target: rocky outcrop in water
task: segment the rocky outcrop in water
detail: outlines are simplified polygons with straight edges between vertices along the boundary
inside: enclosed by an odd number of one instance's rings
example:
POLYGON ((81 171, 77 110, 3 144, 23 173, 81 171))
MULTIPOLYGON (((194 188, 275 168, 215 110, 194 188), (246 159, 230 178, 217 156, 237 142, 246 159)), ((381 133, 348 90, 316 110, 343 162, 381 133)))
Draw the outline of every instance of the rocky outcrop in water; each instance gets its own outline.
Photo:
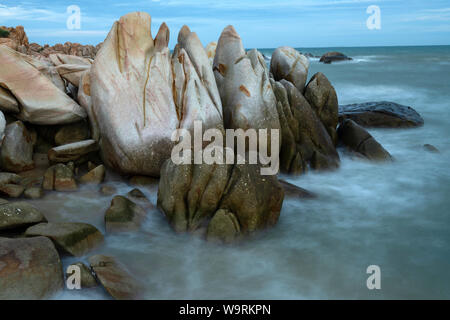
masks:
POLYGON ((139 205, 135 203, 129 199, 123 196, 116 196, 111 200, 111 205, 105 213, 105 226, 108 233, 114 232, 129 231, 135 231, 139 229, 145 217, 146 213, 144 209, 139 205))
POLYGON ((420 114, 411 107, 402 105, 392 102, 381 101, 383 102, 370 102, 357 104, 343 105, 339 107, 339 119, 341 122, 345 119, 350 119, 364 127, 374 127, 397 128, 417 127, 423 125, 424 121, 420 114))
POLYGON ((158 192, 158 206, 165 214, 174 229, 178 232, 194 231, 198 229, 207 227, 211 230, 217 227, 208 227, 210 221, 215 223, 228 221, 229 226, 225 228, 233 233, 233 238, 239 235, 245 235, 276 224, 280 213, 284 195, 283 190, 275 176, 261 176, 259 165, 176 165, 168 159, 161 170, 161 177, 158 192), (226 217, 214 219, 215 215, 221 208, 226 211, 221 211, 226 217), (240 229, 233 227, 237 221, 240 229))
POLYGON ((347 119, 339 126, 338 130, 339 138, 340 142, 351 150, 369 160, 376 161, 387 161, 392 160, 391 155, 363 128, 354 122, 353 120, 347 119))
POLYGON ((342 53, 338 52, 328 52, 328 53, 323 54, 319 61, 324 63, 327 64, 331 64, 332 62, 336 62, 354 60, 342 53))
POLYGON ((273 86, 277 101, 277 108, 281 124, 282 144, 280 152, 280 168, 282 172, 293 174, 301 174, 307 171, 310 167, 314 169, 333 169, 339 167, 339 156, 330 137, 322 123, 308 102, 295 86, 286 80, 278 82, 273 81, 273 86))
POLYGON ((337 142, 336 128, 338 123, 338 112, 339 108, 337 95, 333 86, 324 74, 319 72, 314 75, 310 80, 305 90, 305 97, 308 101, 315 112, 324 125, 333 142, 336 144, 337 142))

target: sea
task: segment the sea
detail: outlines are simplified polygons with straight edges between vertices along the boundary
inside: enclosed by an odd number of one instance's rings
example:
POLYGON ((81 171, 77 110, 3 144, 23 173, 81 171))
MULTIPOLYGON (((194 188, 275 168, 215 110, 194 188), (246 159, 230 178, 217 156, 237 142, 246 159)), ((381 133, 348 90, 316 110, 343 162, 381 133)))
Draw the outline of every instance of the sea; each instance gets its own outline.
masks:
MULTIPOLYGON (((105 245, 81 258, 63 257, 64 268, 76 261, 86 262, 89 255, 100 253, 115 256, 143 286, 145 299, 450 299, 450 46, 414 47, 298 48, 301 52, 320 56, 327 51, 340 51, 354 60, 326 65, 311 57, 309 78, 317 72, 323 72, 335 87, 340 104, 387 100, 413 107, 425 119, 424 127, 405 129, 369 129, 370 133, 396 158, 392 163, 371 163, 351 157, 340 149, 341 168, 332 172, 311 172, 301 176, 281 176, 288 181, 316 193, 318 198, 308 200, 285 199, 278 224, 271 229, 257 234, 237 245, 225 246, 208 243, 194 236, 175 234, 160 212, 150 212, 140 232, 106 235, 105 245), (378 266, 380 289, 368 289, 369 266, 378 266), (424 149, 423 144, 433 144, 441 153, 430 153, 424 149)), ((104 212, 110 206, 111 196, 99 196, 98 187, 84 186, 78 193, 52 193, 33 203, 42 210, 50 221, 70 221, 91 223, 104 232, 104 212)), ((58 299, 110 299, 102 288, 77 290, 64 290, 53 298, 58 299)), ((125 194, 133 188, 110 173, 108 178, 117 188, 119 194, 125 194)), ((140 188, 155 204, 157 196, 156 187, 140 188)), ((260 49, 269 60, 274 49, 260 49)))

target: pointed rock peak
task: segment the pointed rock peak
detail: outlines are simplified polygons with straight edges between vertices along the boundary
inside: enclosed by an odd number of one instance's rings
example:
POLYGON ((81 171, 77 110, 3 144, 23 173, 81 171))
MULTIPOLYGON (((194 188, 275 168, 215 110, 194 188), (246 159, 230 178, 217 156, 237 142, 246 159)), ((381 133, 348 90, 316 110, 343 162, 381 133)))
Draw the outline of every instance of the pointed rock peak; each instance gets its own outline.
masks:
POLYGON ((187 38, 191 33, 191 32, 190 28, 186 25, 184 25, 181 29, 178 36, 178 42, 179 42, 183 41, 181 40, 187 38))
POLYGON ((168 27, 165 22, 160 26, 160 28, 155 39, 155 47, 157 51, 159 51, 168 46, 170 38, 170 31, 168 27))

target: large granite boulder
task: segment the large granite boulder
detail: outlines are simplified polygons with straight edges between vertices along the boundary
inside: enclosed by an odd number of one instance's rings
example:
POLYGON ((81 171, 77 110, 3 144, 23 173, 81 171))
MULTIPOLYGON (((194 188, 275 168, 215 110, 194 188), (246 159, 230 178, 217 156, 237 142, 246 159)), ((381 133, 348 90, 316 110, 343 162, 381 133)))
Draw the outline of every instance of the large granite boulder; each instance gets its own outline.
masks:
POLYGON ((353 151, 360 155, 369 160, 376 161, 388 161, 392 160, 392 158, 388 151, 387 151, 362 127, 352 120, 348 119, 343 121, 338 129, 338 133, 340 142, 353 151))
POLYGON ((78 121, 86 117, 86 113, 76 102, 71 99, 47 77, 39 70, 28 61, 19 53, 5 46, 0 46, 0 61, 2 61, 2 68, 0 71, 0 82, 4 88, 8 89, 15 98, 20 104, 20 113, 16 116, 21 120, 41 125, 69 123, 78 121))
POLYGON ((285 80, 278 82, 272 81, 272 86, 277 99, 277 108, 280 120, 281 127, 282 143, 280 153, 280 170, 285 173, 296 174, 301 174, 307 171, 310 167, 314 169, 333 169, 339 167, 339 156, 331 139, 324 126, 318 117, 302 94, 292 83, 285 80))
POLYGON ((279 47, 273 52, 270 64, 270 70, 276 81, 284 79, 293 83, 296 88, 303 94, 305 86, 307 80, 309 67, 309 59, 293 48, 284 46, 286 47, 279 47))
POLYGON ((271 129, 280 130, 280 125, 276 108, 276 100, 269 79, 269 73, 267 69, 266 63, 261 53, 255 50, 246 53, 242 41, 240 37, 232 26, 228 26, 223 31, 219 39, 214 60, 213 67, 214 73, 219 90, 223 105, 224 121, 225 128, 230 129, 267 129, 269 135, 268 142, 269 150, 271 150, 271 129))
POLYGON ((350 119, 354 121, 358 124, 364 127, 384 127, 388 128, 411 127, 423 126, 424 122, 423 118, 413 108, 392 102, 383 101, 381 102, 371 102, 356 104, 345 105, 339 106, 339 119, 341 122, 345 119, 350 119))
POLYGON ((26 238, 14 239, 0 238, 0 300, 4 300, 8 299, 15 300, 46 299, 50 298, 59 291, 63 289, 63 282, 64 278, 62 270, 62 265, 57 251, 52 243, 48 238, 42 237, 28 239, 26 238))
MULTIPOLYGON (((161 171, 161 177, 158 192, 158 206, 165 214, 175 231, 179 232, 194 231, 201 228, 207 227, 219 210, 223 209, 228 212, 222 212, 226 217, 213 220, 218 224, 222 224, 223 220, 239 221, 239 229, 230 227, 225 229, 233 232, 233 238, 239 234, 247 234, 276 224, 280 213, 284 195, 282 187, 275 176, 265 176, 261 174, 259 165, 185 165, 176 165, 169 159, 165 163, 161 171), (230 218, 231 214, 235 218, 230 218)), ((213 224, 210 230, 216 229, 213 224)))
POLYGON ((2 168, 6 171, 15 172, 20 172, 32 169, 34 168, 33 153, 33 145, 32 138, 25 126, 21 121, 16 121, 6 126, 5 133, 5 137, 4 137, 0 155, 2 168))
POLYGON ((305 90, 305 97, 308 101, 315 112, 324 125, 332 140, 336 145, 337 141, 336 129, 338 122, 338 110, 339 108, 337 95, 335 90, 326 76, 323 73, 317 72, 310 80, 305 90))
POLYGON ((44 236, 50 238, 54 243, 58 249, 65 253, 75 256, 81 256, 102 244, 104 240, 104 238, 100 231, 95 227, 89 224, 81 223, 65 222, 67 223, 41 223, 31 227, 26 230, 25 235, 30 237, 35 236, 44 236))
POLYGON ((204 129, 223 127, 221 102, 216 94, 217 90, 206 53, 196 35, 184 27, 180 33, 179 42, 172 59, 168 46, 169 32, 167 26, 163 23, 154 41, 151 36, 151 18, 147 13, 135 12, 122 17, 115 23, 97 55, 90 72, 90 95, 92 106, 93 121, 97 124, 100 135, 99 143, 105 164, 122 173, 159 176, 161 166, 170 156, 174 142, 170 140, 175 129, 191 129, 195 120, 202 120, 204 129))

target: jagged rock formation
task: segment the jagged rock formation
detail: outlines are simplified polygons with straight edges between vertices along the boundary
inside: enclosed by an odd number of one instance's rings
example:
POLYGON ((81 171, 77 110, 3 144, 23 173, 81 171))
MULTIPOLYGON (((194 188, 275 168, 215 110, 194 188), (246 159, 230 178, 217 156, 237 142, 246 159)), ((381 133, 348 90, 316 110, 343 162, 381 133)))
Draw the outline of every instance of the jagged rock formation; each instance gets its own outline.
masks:
POLYGON ((148 14, 139 12, 128 14, 115 23, 97 56, 91 69, 90 78, 90 93, 93 117, 98 125, 102 155, 107 165, 120 172, 158 176, 163 162, 170 157, 171 148, 175 144, 171 140, 172 132, 177 129, 192 129, 194 119, 202 120, 204 129, 212 127, 223 128, 222 108, 215 84, 211 79, 211 72, 206 54, 198 38, 185 28, 180 32, 179 44, 172 58, 168 47, 169 31, 166 25, 162 25, 155 39, 151 39, 150 24, 151 19, 148 14))

